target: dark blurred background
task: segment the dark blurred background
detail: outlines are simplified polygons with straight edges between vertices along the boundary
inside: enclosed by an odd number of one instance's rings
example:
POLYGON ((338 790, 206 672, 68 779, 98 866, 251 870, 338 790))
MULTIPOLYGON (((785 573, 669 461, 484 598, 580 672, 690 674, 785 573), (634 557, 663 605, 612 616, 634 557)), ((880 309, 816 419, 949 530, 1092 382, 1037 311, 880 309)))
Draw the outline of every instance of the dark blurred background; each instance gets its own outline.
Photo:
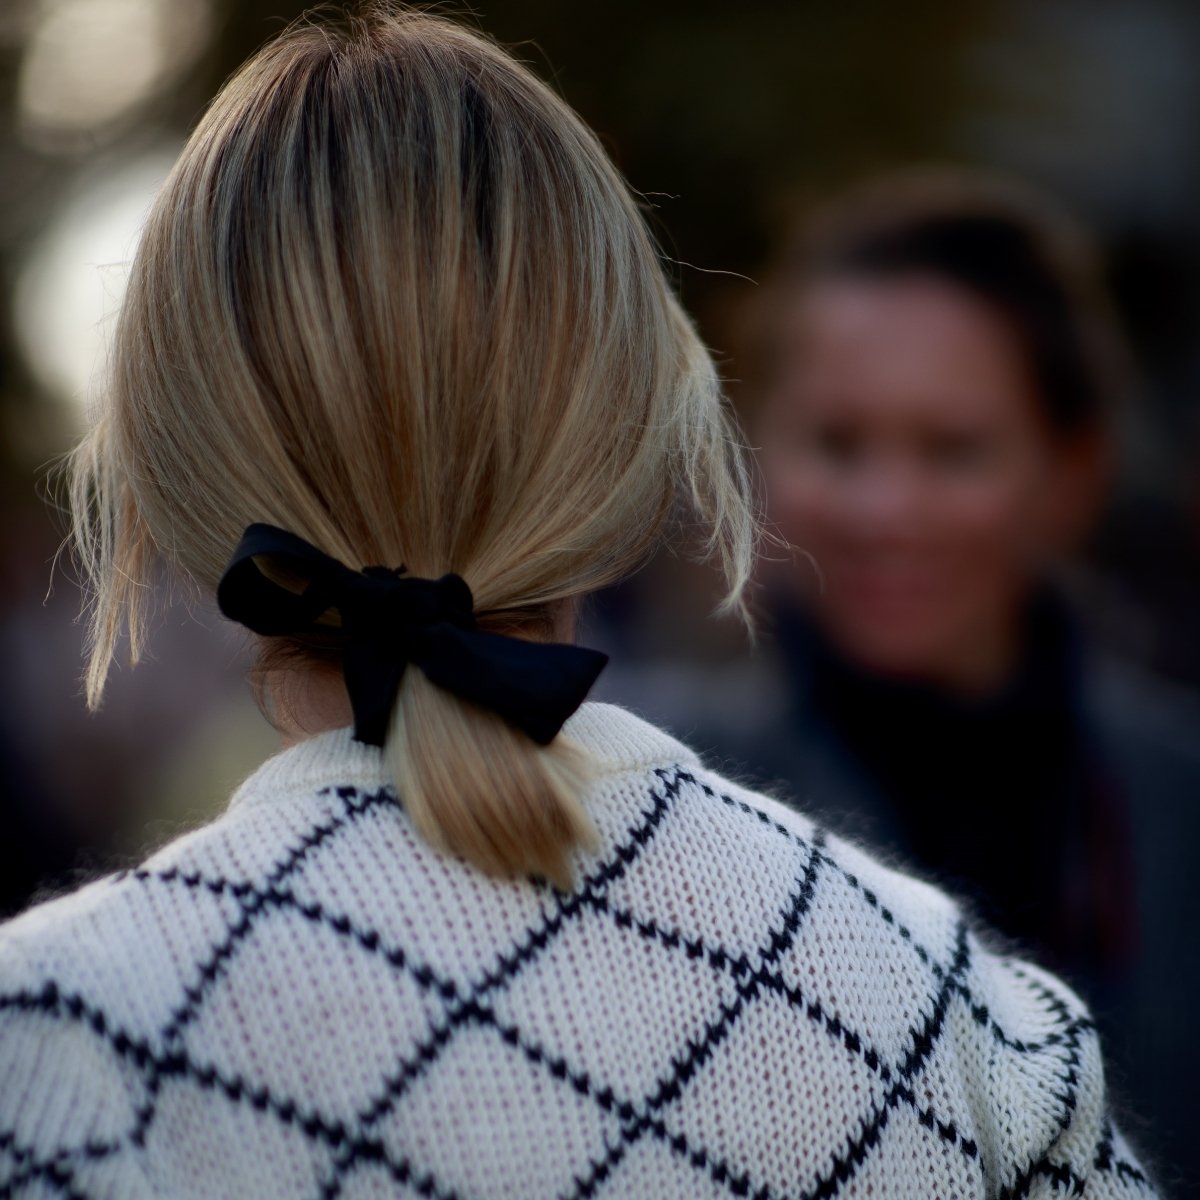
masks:
MULTIPOLYGON (((1188 0, 945 0, 896 4, 881 0, 564 4, 549 0, 497 0, 454 10, 511 46, 582 112, 644 199, 678 285, 740 404, 746 403, 746 317, 773 251, 807 205, 859 178, 927 162, 1000 170, 1041 188, 1093 233, 1135 364, 1135 382, 1117 416, 1118 472, 1103 517, 1073 571, 1089 638, 1170 688, 1172 711, 1186 711, 1200 685, 1200 404, 1200 7, 1188 0)), ((150 661, 114 676, 103 712, 87 717, 80 694, 80 600, 68 563, 51 570, 64 529, 49 479, 52 466, 75 440, 103 369, 105 346, 142 216, 187 132, 225 76, 305 6, 288 0, 4 0, 0 8, 0 489, 0 645, 8 678, 0 708, 4 822, 0 845, 0 914, 120 861, 217 811, 237 779, 272 749, 273 739, 240 680, 246 650, 201 601, 164 602, 150 661)), ((645 672, 621 676, 621 660, 725 664, 747 653, 737 625, 707 621, 717 586, 678 558, 667 557, 591 609, 590 629, 617 657, 609 695, 650 710, 645 672)), ((1178 1029, 1194 1058, 1196 1037, 1178 1029)))

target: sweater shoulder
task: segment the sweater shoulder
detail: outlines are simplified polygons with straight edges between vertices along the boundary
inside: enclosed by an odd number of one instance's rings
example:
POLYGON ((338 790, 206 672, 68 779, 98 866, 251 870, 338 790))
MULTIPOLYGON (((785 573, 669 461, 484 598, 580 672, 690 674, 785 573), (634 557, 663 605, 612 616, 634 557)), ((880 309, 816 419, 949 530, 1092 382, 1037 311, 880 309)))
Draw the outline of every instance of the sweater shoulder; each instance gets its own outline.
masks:
MULTIPOLYGON (((1087 1196, 1153 1195, 1152 1186, 1110 1118, 1101 1046, 1088 1006, 1066 983, 1039 966, 998 950, 952 896, 817 826, 796 809, 701 770, 694 783, 709 803, 704 823, 741 823, 758 831, 753 841, 771 845, 767 858, 780 866, 775 883, 759 861, 752 873, 761 882, 761 936, 750 952, 741 943, 722 947, 735 967, 745 962, 743 996, 765 1014, 780 1004, 797 1028, 773 1030, 781 1043, 791 1039, 833 1107, 847 1106, 847 1095, 871 1097, 854 1108, 829 1174, 810 1181, 816 1191, 843 1172, 872 1174, 889 1156, 874 1150, 886 1127, 899 1144, 914 1130, 943 1158, 944 1180, 957 1174, 963 1194, 1042 1195, 1066 1185, 1087 1196)), ((735 897, 725 894, 716 907, 733 909, 735 897)))
POLYGON ((230 935, 245 920, 247 907, 266 909, 287 893, 273 890, 276 880, 287 878, 296 886, 321 844, 374 805, 395 805, 390 794, 307 786, 265 797, 269 803, 231 807, 216 819, 170 842, 135 867, 100 878, 75 891, 41 902, 0 925, 0 1059, 12 1049, 14 1038, 38 1041, 46 1054, 56 1045, 66 1055, 80 1038, 90 1043, 91 1058, 120 1060, 162 1035, 188 1008, 190 991, 224 964, 225 955, 240 939, 230 935))

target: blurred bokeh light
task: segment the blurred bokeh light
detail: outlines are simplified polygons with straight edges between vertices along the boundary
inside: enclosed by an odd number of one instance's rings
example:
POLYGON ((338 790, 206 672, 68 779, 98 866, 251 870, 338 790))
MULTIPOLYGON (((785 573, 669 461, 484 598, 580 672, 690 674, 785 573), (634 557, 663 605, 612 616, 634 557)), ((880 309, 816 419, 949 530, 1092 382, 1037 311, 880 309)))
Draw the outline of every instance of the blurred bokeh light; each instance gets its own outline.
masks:
POLYGON ((111 139, 203 53, 211 33, 211 10, 205 0, 41 0, 32 16, 32 29, 23 52, 17 87, 17 115, 21 136, 39 150, 85 154, 111 139))
POLYGON ((23 262, 16 284, 16 329, 25 357, 41 388, 63 400, 81 402, 87 400, 93 380, 103 379, 107 343, 123 297, 128 268, 146 212, 179 147, 171 146, 150 152, 95 179, 84 177, 23 262))

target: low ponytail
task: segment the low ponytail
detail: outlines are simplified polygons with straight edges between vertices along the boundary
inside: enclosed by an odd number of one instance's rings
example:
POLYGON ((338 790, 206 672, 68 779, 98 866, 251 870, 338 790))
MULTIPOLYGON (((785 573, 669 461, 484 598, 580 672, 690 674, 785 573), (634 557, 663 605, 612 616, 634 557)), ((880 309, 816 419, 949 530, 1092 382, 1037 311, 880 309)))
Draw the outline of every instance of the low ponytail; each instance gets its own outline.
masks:
POLYGON ((416 668, 405 671, 384 753, 406 810, 417 831, 436 846, 495 876, 540 875, 566 891, 573 882, 569 852, 594 846, 597 832, 580 799, 593 767, 586 753, 561 733, 545 748, 497 715, 434 686, 416 668))

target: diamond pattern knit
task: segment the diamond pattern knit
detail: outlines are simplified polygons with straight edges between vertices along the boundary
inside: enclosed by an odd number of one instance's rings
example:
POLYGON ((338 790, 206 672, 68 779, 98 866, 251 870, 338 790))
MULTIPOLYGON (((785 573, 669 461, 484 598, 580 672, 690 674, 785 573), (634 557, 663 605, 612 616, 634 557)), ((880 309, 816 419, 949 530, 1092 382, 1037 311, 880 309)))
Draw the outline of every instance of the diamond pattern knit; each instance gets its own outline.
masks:
POLYGON ((577 857, 577 888, 565 894, 538 880, 498 882, 436 852, 414 834, 375 749, 354 743, 346 729, 319 736, 270 760, 241 787, 223 816, 132 870, 31 910, 0 928, 0 1197, 541 1197, 913 1197, 1150 1196, 1153 1190, 1107 1115, 1096 1033, 1081 1002, 1050 974, 985 950, 943 893, 878 864, 786 807, 713 775, 684 747, 620 708, 588 703, 565 729, 605 765, 586 799, 603 837, 600 852, 577 857))

